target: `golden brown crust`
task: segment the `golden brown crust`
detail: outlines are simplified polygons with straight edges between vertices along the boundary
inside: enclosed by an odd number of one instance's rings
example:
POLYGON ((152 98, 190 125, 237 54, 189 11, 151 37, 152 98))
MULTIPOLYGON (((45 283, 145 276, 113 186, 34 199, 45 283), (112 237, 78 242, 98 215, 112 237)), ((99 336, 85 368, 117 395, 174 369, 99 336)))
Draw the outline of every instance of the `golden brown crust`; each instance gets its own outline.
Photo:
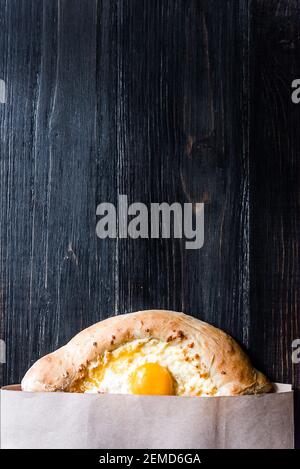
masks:
POLYGON ((100 322, 82 331, 63 347, 37 361, 28 371, 23 379, 21 384, 23 391, 37 392, 42 391, 69 391, 75 383, 83 377, 86 368, 90 362, 96 360, 107 351, 111 351, 127 342, 135 339, 152 338, 168 342, 174 340, 187 340, 194 343, 194 351, 199 354, 199 358, 209 370, 210 377, 213 381, 217 389, 217 395, 237 395, 270 392, 274 389, 268 379, 261 373, 254 369, 246 355, 232 338, 222 331, 204 322, 182 313, 160 310, 149 310, 113 317, 100 322))

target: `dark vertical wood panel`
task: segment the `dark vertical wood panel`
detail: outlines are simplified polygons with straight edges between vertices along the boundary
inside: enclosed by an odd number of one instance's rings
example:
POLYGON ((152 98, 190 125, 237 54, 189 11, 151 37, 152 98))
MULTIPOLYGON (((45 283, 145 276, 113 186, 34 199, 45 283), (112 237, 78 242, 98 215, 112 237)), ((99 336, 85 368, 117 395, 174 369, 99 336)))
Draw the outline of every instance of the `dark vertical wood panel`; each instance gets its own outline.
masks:
POLYGON ((117 268, 116 264, 117 252, 117 240, 107 239, 99 241, 95 235, 96 222, 95 215, 97 205, 102 202, 110 202, 116 204, 117 196, 116 190, 117 172, 117 127, 118 123, 116 118, 117 96, 116 62, 117 56, 117 16, 116 1, 103 1, 96 2, 97 10, 97 38, 96 61, 96 106, 97 115, 95 125, 96 162, 90 168, 89 190, 94 191, 93 201, 91 207, 94 215, 87 221, 91 230, 91 248, 89 253, 90 277, 90 295, 93 300, 90 306, 89 317, 90 324, 110 316, 116 312, 117 290, 117 268))
POLYGON ((218 10, 209 2, 154 1, 131 1, 118 3, 118 146, 118 192, 128 194, 130 202, 206 202, 206 239, 204 248, 199 251, 186 252, 184 242, 176 240, 118 240, 119 279, 119 312, 155 307, 185 310, 227 329, 242 341, 247 335, 248 301, 246 296, 247 278, 247 195, 248 191, 247 156, 243 140, 247 130, 247 103, 244 94, 247 83, 247 72, 243 65, 237 69, 235 62, 247 65, 248 29, 248 2, 236 2, 231 9, 225 2, 217 2, 218 10))
MULTIPOLYGON (((5 299, 5 283, 4 279, 5 271, 5 263, 6 257, 4 249, 4 241, 6 234, 5 227, 6 215, 5 206, 6 208, 7 186, 7 176, 6 165, 3 157, 4 145, 4 132, 5 110, 5 105, 0 103, 0 200, 2 201, 0 204, 0 339, 5 341, 5 316, 6 312, 5 299)), ((6 21, 7 21, 6 13, 6 9, 1 8, 0 13, 0 43, 2 46, 0 58, 0 79, 5 80, 6 78, 5 74, 6 66, 6 56, 5 52, 7 48, 6 21)), ((5 374, 6 364, 0 364, 0 384, 2 385, 5 381, 5 374)))
POLYGON ((19 374, 22 360, 28 363, 28 357, 30 353, 28 345, 30 329, 28 312, 30 285, 30 267, 32 220, 32 145, 34 137, 34 129, 33 118, 39 56, 39 40, 41 29, 40 15, 38 9, 41 5, 37 2, 28 8, 28 3, 19 4, 18 21, 15 20, 14 2, 2 2, 1 13, 3 19, 5 35, 5 49, 1 55, 3 75, 7 85, 7 103, 2 106, 1 127, 1 284, 5 314, 5 337, 7 348, 7 365, 5 369, 5 381, 9 381, 19 374))
MULTIPOLYGON (((253 55, 252 60, 253 70, 251 150, 251 300, 250 349, 260 367, 264 369, 274 381, 292 383, 300 391, 300 365, 292 365, 292 341, 300 336, 299 322, 300 268, 299 250, 300 232, 300 193, 299 189, 300 161, 299 107, 291 102, 291 82, 300 76, 300 43, 299 39, 300 21, 300 2, 296 0, 288 1, 257 1, 253 10, 253 28, 252 33, 253 55)), ((296 409, 298 440, 299 447, 299 402, 296 409)))
POLYGON ((186 47, 185 52, 184 103, 184 148, 181 165, 182 187, 188 199, 194 202, 205 201, 205 245, 200 251, 184 251, 184 284, 183 289, 184 309, 226 330, 247 345, 249 308, 247 292, 248 288, 248 103, 248 49, 249 27, 249 2, 230 2, 188 2, 185 24, 186 47))
MULTIPOLYGON (((142 202, 148 205, 152 202, 165 202, 172 203, 181 200, 179 172, 181 152, 179 133, 182 127, 182 78, 184 71, 182 60, 184 36, 183 32, 184 10, 182 2, 168 0, 152 2, 145 0, 129 0, 117 3, 118 19, 117 35, 118 39, 117 49, 118 97, 117 117, 119 124, 117 136, 118 147, 117 192, 128 195, 129 203, 142 202)), ((154 307, 160 308, 181 309, 181 242, 173 239, 149 240, 137 240, 127 239, 118 241, 118 270, 119 294, 117 311, 123 312, 154 307)))
MULTIPOLYGON (((5 193, 1 203, 3 210, 1 237, 4 255, 2 267, 6 320, 7 362, 5 382, 18 380, 29 364, 38 356, 62 344, 81 328, 93 322, 94 286, 95 271, 99 268, 95 261, 95 226, 96 184, 92 182, 96 166, 96 86, 97 2, 63 1, 59 2, 45 1, 14 1, 4 2, 7 44, 5 69, 8 91, 8 102, 5 106, 2 128, 3 152, 1 156, 5 193)), ((97 289, 98 299, 103 290, 97 289)))

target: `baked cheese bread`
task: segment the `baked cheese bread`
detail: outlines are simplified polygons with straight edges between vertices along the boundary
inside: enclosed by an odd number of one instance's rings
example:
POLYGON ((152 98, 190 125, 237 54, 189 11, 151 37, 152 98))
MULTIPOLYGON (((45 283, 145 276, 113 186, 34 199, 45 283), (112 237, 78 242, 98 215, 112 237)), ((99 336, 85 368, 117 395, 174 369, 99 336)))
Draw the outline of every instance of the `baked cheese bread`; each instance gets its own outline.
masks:
POLYGON ((229 396, 272 392, 273 388, 269 380, 252 366, 247 356, 233 339, 222 331, 204 322, 182 313, 160 310, 150 310, 112 317, 96 324, 82 331, 63 347, 37 361, 26 374, 21 383, 22 391, 37 392, 52 392, 56 391, 73 392, 193 396, 229 396))

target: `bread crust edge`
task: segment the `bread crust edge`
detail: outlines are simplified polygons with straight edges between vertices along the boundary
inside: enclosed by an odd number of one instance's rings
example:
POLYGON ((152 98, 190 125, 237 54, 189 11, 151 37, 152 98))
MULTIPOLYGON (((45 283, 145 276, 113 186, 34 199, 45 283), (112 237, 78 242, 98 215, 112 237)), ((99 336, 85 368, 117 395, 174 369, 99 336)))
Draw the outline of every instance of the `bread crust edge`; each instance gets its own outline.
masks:
POLYGON ((112 317, 97 323, 80 332, 63 347, 39 359, 26 373, 21 383, 22 390, 29 392, 47 392, 68 391, 74 383, 82 377, 85 369, 89 364, 107 351, 112 351, 125 343, 136 339, 153 338, 163 341, 178 340, 188 340, 194 342, 194 349, 208 368, 212 380, 217 389, 217 396, 229 396, 266 393, 274 390, 270 381, 260 372, 255 369, 246 355, 236 341, 223 331, 184 313, 162 310, 148 310, 112 317))

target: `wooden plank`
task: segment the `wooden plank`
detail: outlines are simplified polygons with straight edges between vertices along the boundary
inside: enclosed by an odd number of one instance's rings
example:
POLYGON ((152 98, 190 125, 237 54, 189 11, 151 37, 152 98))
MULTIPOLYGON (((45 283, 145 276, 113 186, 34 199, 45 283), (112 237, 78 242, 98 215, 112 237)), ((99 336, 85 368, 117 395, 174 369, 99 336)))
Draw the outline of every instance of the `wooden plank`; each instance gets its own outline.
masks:
POLYGON ((186 41, 185 57, 184 110, 184 151, 181 163, 181 171, 184 190, 190 200, 206 202, 205 210, 205 245, 199 252, 184 252, 183 258, 184 282, 182 295, 184 299, 184 309, 224 329, 247 346, 248 340, 249 303, 248 296, 248 105, 248 74, 249 2, 231 2, 229 9, 227 2, 201 2, 190 2, 187 10, 185 27, 186 41))
POLYGON ((7 81, 9 102, 5 106, 2 134, 4 143, 1 154, 3 198, 1 197, 2 215, 1 243, 3 247, 2 268, 6 323, 7 363, 4 382, 19 381, 28 366, 39 356, 61 345, 77 331, 94 321, 94 304, 106 294, 102 284, 97 285, 97 297, 91 293, 99 277, 105 259, 106 247, 100 262, 96 263, 95 222, 97 149, 96 118, 97 109, 96 90, 97 2, 65 1, 61 2, 41 1, 4 1, 6 27, 5 74, 7 81))
MULTIPOLYGON (((4 341, 5 345, 5 316, 6 312, 5 305, 5 283, 4 279, 5 271, 5 264, 6 258, 4 248, 4 239, 6 236, 5 224, 6 216, 7 190, 6 183, 7 179, 6 172, 6 164, 3 158, 4 138, 5 106, 3 102, 0 102, 0 340, 4 341)), ((5 68, 6 56, 4 52, 7 48, 7 37, 5 33, 6 18, 5 9, 1 7, 0 12, 0 44, 2 44, 2 54, 0 54, 0 79, 5 82, 6 78, 5 73, 5 68)), ((6 360, 6 350, 2 350, 5 354, 0 361, 0 386, 5 382, 5 374, 6 364, 1 362, 6 360)))
MULTIPOLYGON (((253 49, 251 150, 250 154, 251 168, 251 286, 251 301, 250 348, 253 356, 260 367, 275 381, 292 383, 300 391, 300 365, 292 365, 292 341, 300 337, 300 319, 298 306, 300 299, 300 264, 299 260, 300 225, 299 192, 300 160, 299 107, 291 102, 291 82, 300 76, 300 64, 299 60, 300 48, 299 34, 300 20, 300 1, 283 1, 257 1, 253 13, 252 42, 253 49)), ((296 409, 297 425, 297 443, 300 447, 299 396, 296 409)))
POLYGON ((248 2, 236 2, 232 8, 218 1, 218 9, 210 2, 192 2, 170 1, 150 3, 132 0, 118 3, 118 107, 120 125, 118 137, 118 186, 121 193, 128 194, 130 201, 151 202, 206 202, 205 246, 200 250, 187 252, 181 240, 119 240, 119 312, 155 307, 182 310, 219 325, 246 343, 248 332, 248 240, 247 95, 248 2), (243 65, 235 68, 236 61, 243 65))
POLYGON ((31 189, 32 167, 32 141, 34 137, 33 116, 33 105, 37 75, 37 69, 38 57, 36 45, 40 34, 40 15, 37 10, 40 5, 33 6, 29 9, 25 2, 18 4, 19 9, 16 13, 16 2, 2 2, 1 9, 1 21, 5 32, 3 45, 4 49, 1 54, 1 67, 7 90, 7 102, 1 109, 1 269, 1 280, 2 300, 5 316, 5 337, 7 349, 7 366, 3 367, 5 372, 5 382, 10 381, 11 377, 18 377, 20 370, 20 364, 24 358, 28 356, 28 313, 30 282, 30 273, 29 264, 31 248, 30 242, 32 227, 32 196, 31 189), (32 24, 36 25, 31 31, 32 24))

